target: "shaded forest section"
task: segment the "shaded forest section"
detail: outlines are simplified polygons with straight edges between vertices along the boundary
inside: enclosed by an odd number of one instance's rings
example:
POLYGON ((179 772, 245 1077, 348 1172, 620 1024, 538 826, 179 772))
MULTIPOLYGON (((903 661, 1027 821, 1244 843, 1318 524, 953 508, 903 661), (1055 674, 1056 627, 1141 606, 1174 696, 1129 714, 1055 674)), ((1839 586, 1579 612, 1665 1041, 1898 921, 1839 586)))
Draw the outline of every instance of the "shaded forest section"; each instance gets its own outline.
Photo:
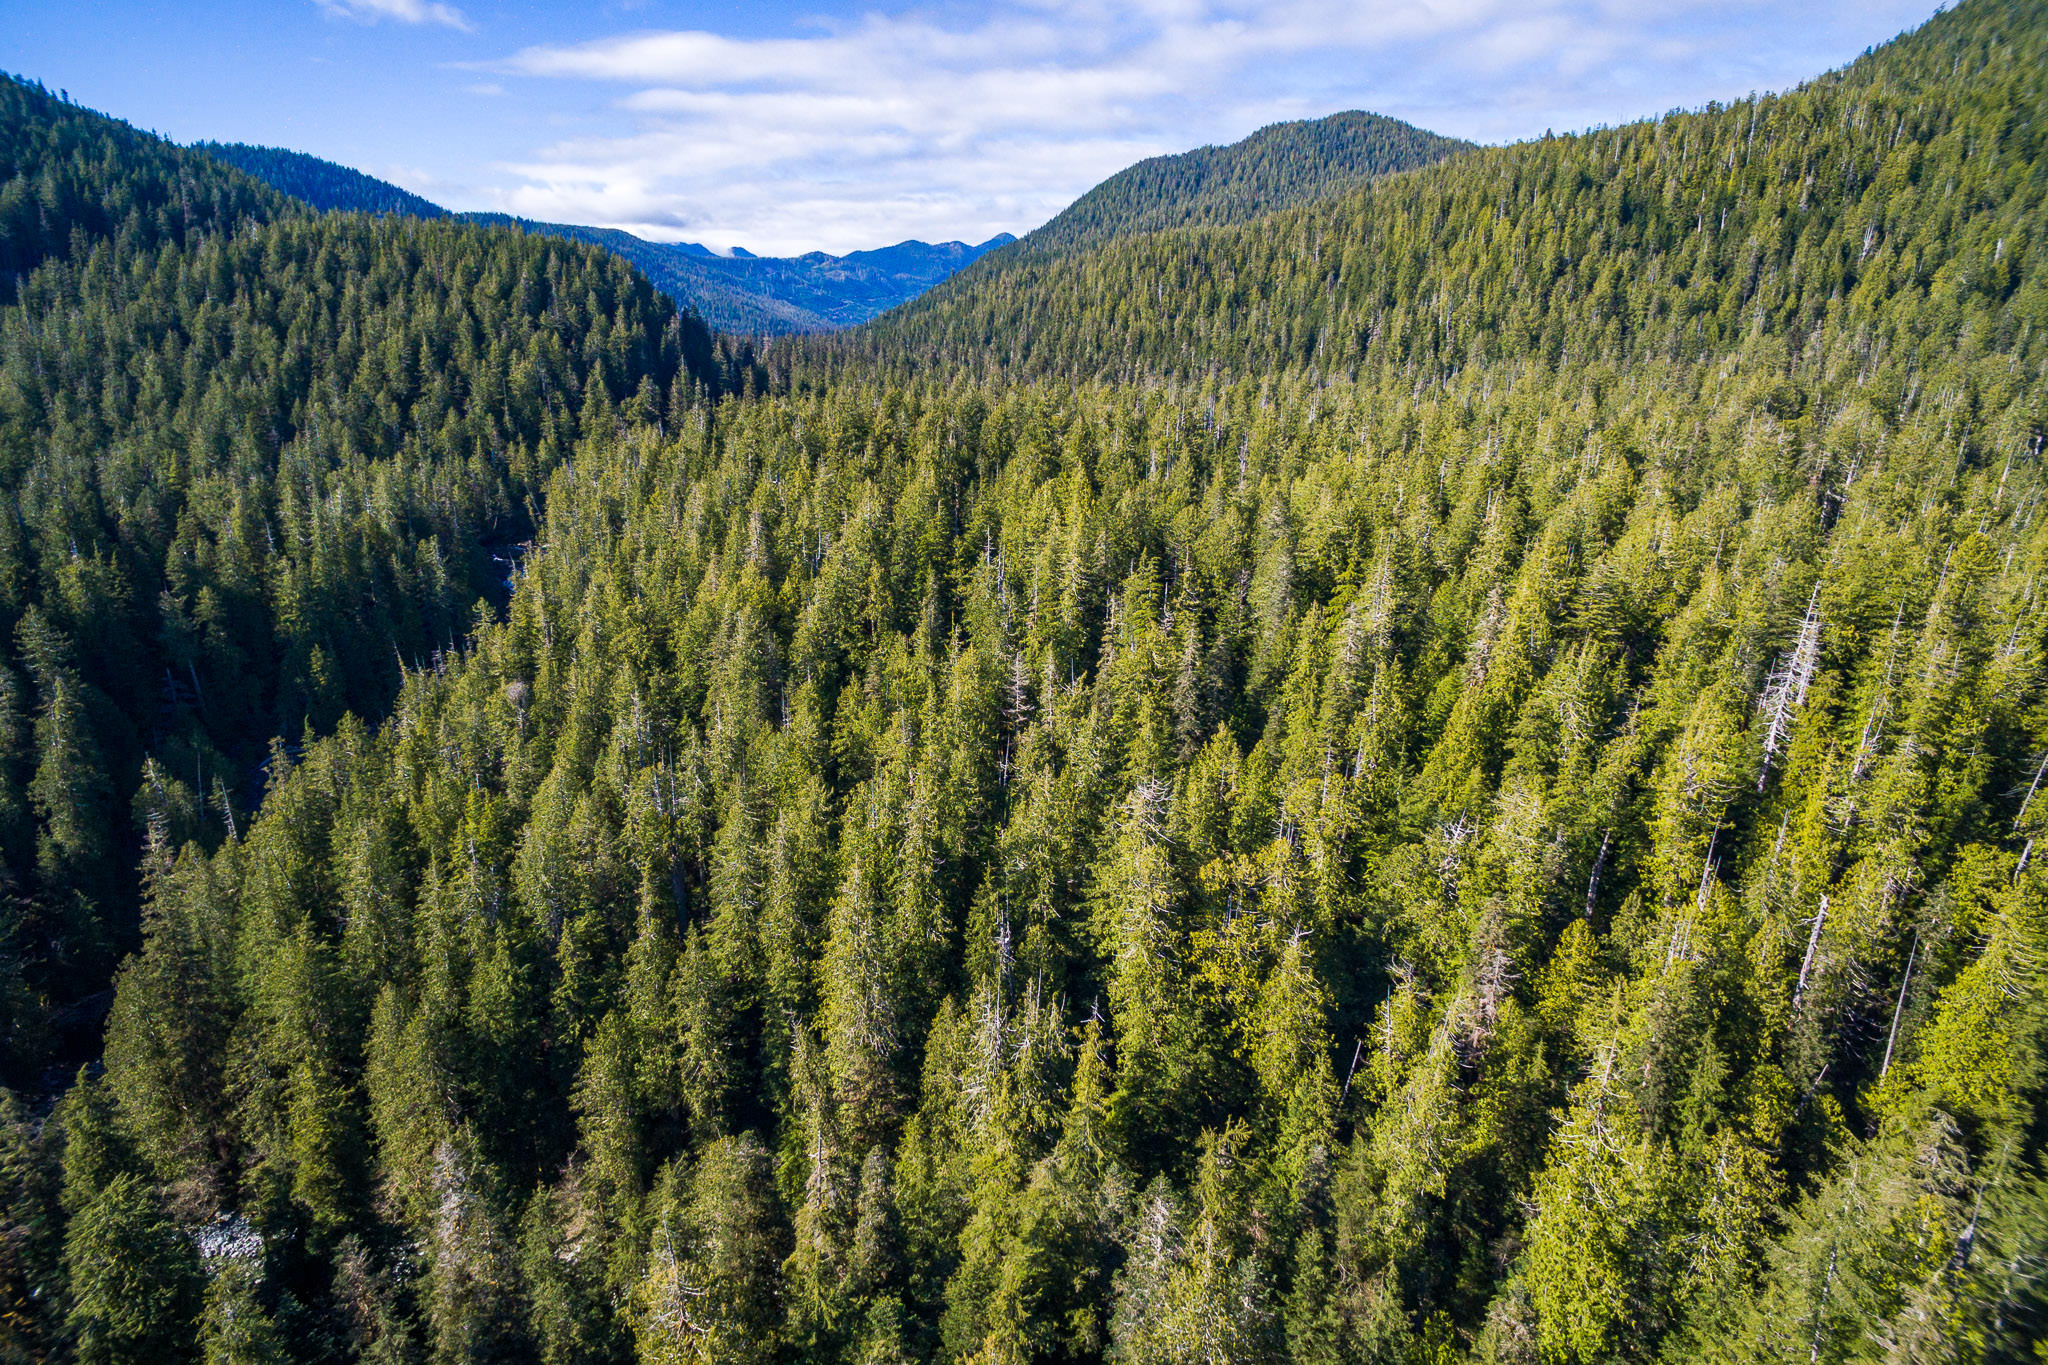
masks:
POLYGON ((15 259, 46 252, 0 321, 0 843, 9 902, 5 1061, 10 1084, 36 1083, 52 1019, 92 1033, 92 1001, 137 933, 134 857, 148 837, 177 843, 253 805, 270 748, 354 714, 384 715, 403 674, 460 641, 481 601, 504 593, 494 550, 530 536, 533 492, 590 425, 654 422, 696 388, 740 381, 701 324, 681 315, 625 264, 585 247, 443 222, 304 213, 247 176, 11 82, 13 200, 34 204, 33 227, 6 240, 15 259))
POLYGON ((448 210, 392 184, 330 161, 286 149, 235 143, 201 142, 192 149, 244 171, 280 191, 321 211, 405 214, 425 218, 447 217, 448 210))

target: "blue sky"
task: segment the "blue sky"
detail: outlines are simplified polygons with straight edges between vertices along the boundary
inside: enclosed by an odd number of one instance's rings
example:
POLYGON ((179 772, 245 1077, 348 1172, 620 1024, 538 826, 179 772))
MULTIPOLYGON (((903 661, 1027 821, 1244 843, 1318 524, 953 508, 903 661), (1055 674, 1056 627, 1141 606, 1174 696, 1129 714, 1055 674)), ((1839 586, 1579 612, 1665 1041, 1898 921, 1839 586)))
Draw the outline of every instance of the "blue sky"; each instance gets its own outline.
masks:
POLYGON ((74 99, 182 141, 213 138, 295 147, 383 176, 454 208, 493 209, 771 253, 858 249, 907 238, 976 240, 1037 225, 1108 174, 1144 156, 1239 138, 1268 122, 1362 107, 1490 143, 1608 123, 1798 83, 1927 18, 1933 0, 1635 0, 986 0, 979 4, 700 3, 696 0, 617 0, 517 5, 488 0, 0 0, 0 67, 68 90, 74 99))

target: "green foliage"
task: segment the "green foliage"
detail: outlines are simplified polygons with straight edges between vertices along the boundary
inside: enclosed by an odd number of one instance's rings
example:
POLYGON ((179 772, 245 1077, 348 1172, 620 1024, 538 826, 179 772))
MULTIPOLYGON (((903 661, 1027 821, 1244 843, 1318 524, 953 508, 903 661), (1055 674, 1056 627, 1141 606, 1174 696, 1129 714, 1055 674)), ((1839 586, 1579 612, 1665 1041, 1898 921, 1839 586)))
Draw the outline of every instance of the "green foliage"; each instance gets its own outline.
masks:
POLYGON ((61 1177, 57 1146, 50 1124, 33 1120, 13 1093, 0 1091, 0 1360, 9 1365, 33 1365, 58 1358, 65 1312, 64 1231, 60 1197, 61 1177))
POLYGON ((238 1258, 219 1268, 208 1286, 203 1310, 200 1359, 207 1365, 279 1365, 288 1358, 272 1316, 261 1301, 262 1267, 248 1258, 238 1258))
POLYGON ((707 1145, 685 1180, 676 1172, 658 1197, 646 1275, 634 1293, 638 1359, 665 1365, 681 1362, 731 1362, 741 1365, 773 1359, 780 1304, 777 1280, 784 1253, 781 1220, 775 1206, 768 1153, 751 1133, 737 1139, 721 1138, 707 1145))
MULTIPOLYGON (((79 1340, 375 1360, 1512 1361, 2029 1359, 2041 1324, 2044 875, 2034 854, 2048 725, 2047 339, 2038 334, 2042 14, 1975 0, 1835 76, 1774 100, 1462 156, 1257 225, 1119 238, 1031 275, 1043 366, 1006 321, 969 349, 972 300, 917 313, 954 340, 871 366, 856 348, 777 352, 798 367, 778 393, 615 383, 602 340, 517 467, 478 460, 477 501, 423 499, 423 524, 517 495, 536 520, 503 606, 462 616, 438 657, 374 685, 341 583, 393 604, 419 595, 307 552, 374 482, 297 501, 302 465, 283 462, 242 533, 193 513, 193 565, 264 548, 264 581, 304 579, 269 638, 308 642, 289 712, 312 709, 315 643, 338 701, 310 728, 251 700, 244 732, 280 729, 259 809, 187 844, 205 783, 92 718, 129 694, 87 603, 185 582, 107 529, 67 557, 43 530, 16 628, 0 816, 27 895, 93 866, 94 811, 141 786, 143 944, 119 975, 102 1080, 76 1084, 60 1106, 67 1313, 79 1340), (1115 272, 1205 254, 1252 279, 1370 308, 1374 333, 1340 365, 1297 345, 1275 291, 1175 311, 1115 272), (209 1229, 247 1229, 262 1275, 193 1254, 209 1229), (1356 226, 1335 268, 1310 231, 1356 226)), ((260 270, 235 239, 138 259, 169 284, 202 259, 256 297, 312 244, 382 243, 394 288, 452 311, 494 298, 464 252, 641 287, 569 248, 444 224, 290 219, 260 270)), ((35 299, 122 299, 146 277, 113 248, 35 276, 0 331, 30 343, 35 299)), ((49 1140, 10 1118, 8 1215, 48 1266, 49 1140)), ((389 465, 412 438, 370 423, 349 438, 389 465)), ((240 676, 193 645, 210 700, 240 676)), ((547 351, 551 315, 502 306, 547 351)), ((496 417, 449 398, 435 429, 496 417)))
MULTIPOLYGON (((447 223, 254 213, 280 203, 253 193, 210 199, 186 181, 210 164, 9 82, 10 155, 28 172, 98 184, 115 205, 183 197, 178 232, 82 213, 69 254, 26 275, 0 326, 0 650, 0 837, 6 894, 18 905, 4 990, 11 1036, 98 991, 136 934, 136 852, 166 859, 189 839, 216 846, 257 799, 271 738, 331 730, 345 714, 383 715, 405 669, 429 666, 495 597, 531 528, 530 499, 585 429, 661 419, 697 385, 721 383, 710 337, 619 262, 579 246, 447 223)), ((241 175, 214 165, 200 185, 243 186, 241 175)))
POLYGON ((71 1298, 68 1328, 80 1365, 119 1365, 138 1360, 184 1361, 196 1359, 196 1321, 200 1305, 201 1279, 196 1257, 144 1178, 122 1173, 73 1210, 67 1231, 65 1253, 71 1298))
POLYGON ((77 256, 82 245, 116 239, 125 249, 145 251, 167 245, 183 245, 202 235, 284 216, 287 202, 253 178, 105 116, 81 109, 38 85, 0 73, 0 302, 12 302, 23 277, 46 260, 77 256))

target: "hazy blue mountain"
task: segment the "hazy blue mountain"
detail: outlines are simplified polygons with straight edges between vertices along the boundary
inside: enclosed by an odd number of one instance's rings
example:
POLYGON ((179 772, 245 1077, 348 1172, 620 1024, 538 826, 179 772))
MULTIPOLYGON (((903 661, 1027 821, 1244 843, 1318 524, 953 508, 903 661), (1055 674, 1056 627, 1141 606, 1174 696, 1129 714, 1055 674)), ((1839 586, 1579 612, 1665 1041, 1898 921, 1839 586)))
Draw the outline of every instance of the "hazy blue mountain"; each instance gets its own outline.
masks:
POLYGON ((839 257, 818 251, 795 257, 764 257, 737 247, 722 257, 695 243, 660 244, 618 230, 539 222, 491 214, 467 214, 474 221, 498 223, 604 246, 639 267, 664 293, 693 308, 718 330, 738 333, 779 334, 826 331, 861 323, 916 297, 987 252, 1016 239, 1005 233, 980 244, 907 242, 839 257))
MULTIPOLYGON (((658 244, 619 230, 532 221, 499 214, 467 213, 456 215, 470 221, 508 226, 601 246, 640 268, 660 290, 723 332, 771 334, 824 331, 857 324, 912 299, 993 248, 1015 240, 1006 233, 978 245, 911 241, 839 257, 818 251, 794 258, 762 257, 737 246, 722 257, 699 243, 658 244)), ((305 153, 243 144, 203 143, 195 149, 247 172, 286 194, 322 210, 409 214, 422 217, 446 217, 449 211, 395 185, 305 153)))

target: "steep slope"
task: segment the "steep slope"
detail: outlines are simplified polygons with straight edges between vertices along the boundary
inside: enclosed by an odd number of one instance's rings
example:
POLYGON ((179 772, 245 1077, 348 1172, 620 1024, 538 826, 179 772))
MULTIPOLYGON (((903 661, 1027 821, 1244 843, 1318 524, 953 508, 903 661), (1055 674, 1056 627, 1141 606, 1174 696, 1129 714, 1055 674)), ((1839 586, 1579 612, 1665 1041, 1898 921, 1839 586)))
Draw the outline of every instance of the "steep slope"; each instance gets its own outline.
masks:
MULTIPOLYGON (((1378 115, 1353 110, 1321 119, 1272 124, 1237 143, 1147 159, 1105 180, 1048 223, 955 281, 935 310, 945 316, 972 315, 978 306, 970 301, 1017 290, 1019 273, 1045 268, 1046 262, 1118 239, 1177 227, 1246 223, 1285 208, 1339 197, 1381 175, 1428 166, 1474 146, 1378 115)), ((900 353, 905 343, 931 345, 918 322, 900 326, 885 322, 883 350, 900 353)))
POLYGON ((1026 239, 1031 250, 1064 251, 1114 238, 1178 227, 1244 223, 1282 209, 1338 197, 1380 175, 1421 167, 1472 148, 1473 144, 1435 134, 1381 115, 1351 110, 1319 119, 1273 124, 1236 143, 1146 159, 1104 181, 1026 239))
POLYGON ((251 145, 201 142, 193 149, 244 171, 283 193, 323 211, 394 213, 430 218, 447 216, 447 210, 397 186, 330 161, 286 149, 251 145))
POLYGON ((12 298, 21 278, 42 261, 69 253, 75 231, 88 243, 115 237, 138 247, 179 242, 243 220, 266 220, 287 210, 286 201, 251 178, 115 120, 67 104, 40 86, 0 73, 0 304, 12 298))
POLYGON ((147 843, 213 842, 258 798, 269 744, 331 727, 345 711, 381 717, 407 668, 422 666, 462 635, 480 601, 503 595, 505 546, 530 534, 531 499, 586 426, 659 415, 691 388, 723 383, 711 337, 618 260, 574 244, 446 222, 308 213, 246 175, 14 84, 0 157, 38 207, 8 220, 0 251, 16 261, 45 256, 0 315, 0 887, 8 912, 0 954, 0 1072, 9 1084, 36 1083, 45 1064, 91 1042, 112 966, 138 932, 136 856, 147 843))
POLYGON ((1076 258, 1172 262, 1236 289, 1171 298, 1107 272, 1088 329, 1052 314, 924 354, 929 382, 840 344, 785 391, 689 405, 656 425, 597 421, 548 477, 541 530, 503 617, 406 683, 393 715, 280 756, 262 812, 230 841, 152 860, 150 933, 117 988, 104 1077, 75 1087, 48 1129, 7 1114, 8 1303, 121 1359, 236 1352, 309 1359, 1075 1362, 1766 1362, 2029 1359, 2046 1330, 2048 875, 2035 853, 2048 729, 2048 354, 2040 232, 2048 13, 1971 0, 1838 76, 1772 101, 1472 156, 1374 186, 1336 209, 1114 242, 1076 258), (1342 283, 1365 313, 1353 371, 1297 343, 1342 283), (1391 257, 1385 275, 1332 249, 1337 225, 1391 257))

